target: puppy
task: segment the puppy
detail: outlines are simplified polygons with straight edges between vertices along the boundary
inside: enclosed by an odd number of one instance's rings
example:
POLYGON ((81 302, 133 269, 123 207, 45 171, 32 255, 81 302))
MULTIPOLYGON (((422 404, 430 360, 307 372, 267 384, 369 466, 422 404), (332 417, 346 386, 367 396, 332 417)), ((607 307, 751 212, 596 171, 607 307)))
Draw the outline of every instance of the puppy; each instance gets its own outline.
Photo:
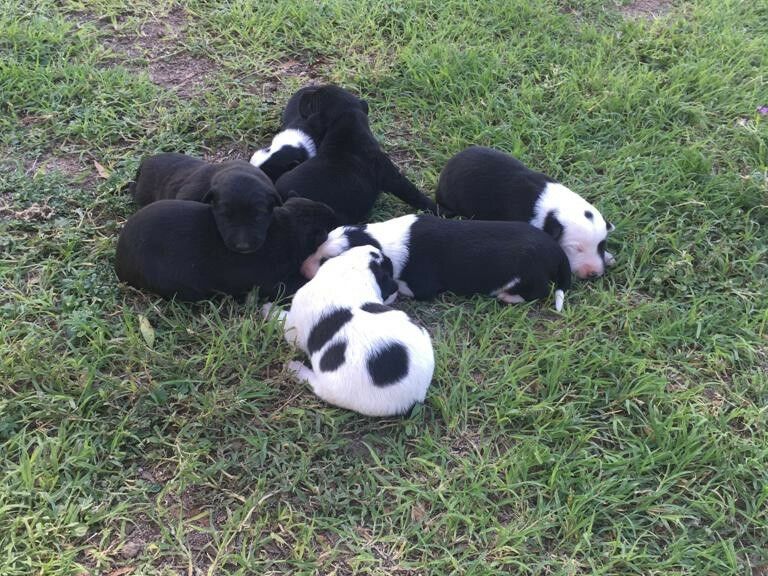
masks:
POLYGON ((336 85, 306 87, 299 90, 289 99, 283 114, 283 129, 273 139, 270 146, 256 151, 251 158, 250 163, 260 168, 274 182, 283 174, 316 155, 316 150, 328 127, 317 117, 310 122, 311 115, 321 110, 334 110, 339 112, 345 109, 359 109, 368 115, 368 103, 336 85), (307 116, 302 115, 299 108, 299 103, 304 96, 316 95, 320 91, 318 98, 309 98, 310 102, 305 108, 307 116))
POLYGON ((264 243, 257 251, 246 254, 234 253, 226 247, 218 231, 214 208, 206 204, 180 200, 160 200, 141 209, 126 222, 118 240, 115 267, 119 279, 137 288, 153 292, 165 298, 176 298, 187 301, 198 301, 221 293, 239 297, 258 287, 263 295, 275 296, 283 283, 288 293, 295 291, 304 281, 298 274, 299 265, 327 238, 327 232, 338 224, 330 207, 309 200, 296 198, 275 209, 264 243))
POLYGON ((137 204, 142 207, 161 199, 176 199, 197 201, 210 204, 220 236, 229 250, 241 253, 255 252, 264 243, 274 207, 283 203, 271 181, 262 171, 246 162, 238 160, 215 164, 181 154, 166 153, 148 157, 142 161, 131 189, 137 204))
POLYGON ((490 148, 472 146, 451 158, 440 175, 436 197, 442 213, 486 220, 504 220, 525 221, 545 231, 558 241, 568 256, 572 271, 581 279, 602 276, 606 266, 615 265, 615 257, 605 250, 607 234, 615 227, 605 220, 597 209, 577 194, 543 174, 531 170, 510 155, 490 148))
MULTIPOLYGON (((334 209, 342 222, 348 224, 360 222, 366 218, 381 190, 390 192, 415 208, 435 213, 436 205, 403 176, 382 150, 370 130, 366 114, 360 109, 347 109, 334 115, 334 111, 322 110, 313 114, 310 120, 324 123, 328 128, 315 156, 280 177, 275 185, 282 198, 286 198, 293 194, 326 203, 334 209)), ((313 109, 313 99, 319 96, 310 94, 302 97, 300 104, 303 115, 307 109, 313 109)))
POLYGON ((445 290, 461 295, 490 294, 505 303, 516 303, 547 297, 550 283, 555 283, 555 306, 558 311, 562 309, 565 290, 570 289, 571 275, 568 259, 558 243, 549 235, 526 223, 443 219, 429 215, 408 215, 387 221, 363 226, 344 226, 332 231, 325 242, 302 264, 301 273, 311 279, 318 272, 324 259, 333 258, 353 246, 371 245, 381 249, 393 262, 393 272, 401 294, 419 299, 431 298, 445 290))
POLYGON ((295 293, 289 313, 281 313, 288 342, 298 347, 310 357, 312 369, 299 362, 290 362, 289 367, 299 381, 308 382, 317 396, 329 403, 370 416, 389 416, 406 413, 417 402, 423 402, 434 372, 434 358, 431 340, 426 330, 413 323, 405 313, 388 307, 383 302, 396 297, 398 287, 391 277, 392 263, 376 247, 362 246, 351 249, 324 265, 313 279, 295 293))

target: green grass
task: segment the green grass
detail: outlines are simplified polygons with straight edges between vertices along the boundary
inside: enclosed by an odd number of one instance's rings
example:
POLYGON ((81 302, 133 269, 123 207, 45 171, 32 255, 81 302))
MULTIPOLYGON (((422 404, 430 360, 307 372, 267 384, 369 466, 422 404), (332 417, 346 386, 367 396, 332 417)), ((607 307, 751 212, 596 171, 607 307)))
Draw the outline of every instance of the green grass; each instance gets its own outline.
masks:
MULTIPOLYGON (((563 0, 278 1, 196 0, 192 2, 1 0, 0 19, 0 575, 109 574, 467 574, 734 574, 756 576, 768 573, 768 119, 755 111, 768 102, 768 4, 730 0, 679 1, 659 20, 623 18, 618 2, 563 0), (377 421, 327 406, 287 378, 283 366, 292 356, 275 323, 261 320, 257 300, 174 304, 120 286, 111 267, 116 237, 132 206, 121 190, 143 155, 166 149, 220 157, 244 157, 276 131, 282 105, 293 90, 313 80, 342 83, 368 98, 374 132, 421 189, 433 191, 441 168, 451 155, 473 142, 506 149, 585 195, 618 227, 609 244, 620 265, 599 281, 575 285, 560 316, 547 303, 505 307, 483 298, 399 304, 431 329, 438 367, 426 403, 407 418, 377 421), (156 338, 150 348, 139 328, 140 316, 151 321, 156 338)), ((374 219, 405 213, 405 205, 382 197, 374 219)))

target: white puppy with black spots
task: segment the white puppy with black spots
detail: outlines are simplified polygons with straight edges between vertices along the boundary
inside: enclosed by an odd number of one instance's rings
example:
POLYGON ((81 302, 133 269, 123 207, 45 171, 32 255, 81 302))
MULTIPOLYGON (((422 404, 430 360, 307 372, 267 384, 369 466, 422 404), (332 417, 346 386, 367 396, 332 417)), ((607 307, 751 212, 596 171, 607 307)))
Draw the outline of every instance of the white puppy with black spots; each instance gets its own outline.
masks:
POLYGON ((568 257, 573 272, 581 279, 603 276, 606 266, 614 266, 615 257, 606 250, 606 237, 614 228, 595 207, 573 191, 543 174, 532 170, 510 155, 491 148, 472 146, 450 158, 440 175, 436 198, 442 214, 484 220, 524 221, 546 232, 558 241, 568 257))
MULTIPOLYGON (((289 312, 281 312, 286 340, 306 353, 311 359, 311 369, 301 362, 290 362, 289 367, 297 380, 309 383, 316 395, 331 404, 370 416, 392 416, 408 412, 415 403, 424 401, 434 370, 434 355, 430 337, 426 330, 412 322, 408 315, 384 305, 397 297, 397 286, 392 277, 392 262, 378 249, 368 245, 351 249, 324 265, 310 282, 296 292, 289 312)), ((263 311, 268 314, 271 306, 267 304, 263 311)))

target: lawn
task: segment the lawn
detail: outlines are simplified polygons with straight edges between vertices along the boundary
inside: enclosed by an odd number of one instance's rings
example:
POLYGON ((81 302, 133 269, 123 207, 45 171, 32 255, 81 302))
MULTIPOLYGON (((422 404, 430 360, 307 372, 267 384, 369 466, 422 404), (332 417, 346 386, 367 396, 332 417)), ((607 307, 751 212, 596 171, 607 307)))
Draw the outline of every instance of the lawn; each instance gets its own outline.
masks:
MULTIPOLYGON (((0 0, 0 575, 11 576, 202 574, 309 575, 677 574, 766 576, 768 567, 768 118, 757 109, 768 104, 768 4, 763 0, 625 1, 577 0, 352 0, 306 1, 169 0, 0 0), (325 405, 288 377, 283 365, 293 357, 276 322, 261 319, 258 300, 173 304, 119 285, 111 266, 118 232, 133 208, 123 189, 144 154, 175 150, 212 158, 245 158, 277 132, 282 105, 299 86, 323 82, 341 83, 369 100, 373 131, 402 170, 430 196, 447 158, 471 143, 498 147, 559 179, 594 203, 617 227, 608 244, 619 265, 597 281, 575 283, 561 315, 547 302, 505 307, 485 297, 398 303, 431 330, 437 370, 425 404, 403 419, 371 419, 325 405)), ((408 213, 407 205, 382 196, 372 220, 408 213)))

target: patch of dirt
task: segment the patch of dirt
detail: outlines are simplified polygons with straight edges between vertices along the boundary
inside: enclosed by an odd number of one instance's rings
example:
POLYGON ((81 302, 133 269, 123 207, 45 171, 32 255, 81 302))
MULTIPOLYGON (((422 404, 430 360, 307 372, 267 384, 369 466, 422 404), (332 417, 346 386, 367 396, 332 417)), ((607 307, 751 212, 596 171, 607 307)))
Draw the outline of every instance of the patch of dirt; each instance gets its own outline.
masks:
POLYGON ((626 19, 638 19, 642 18, 650 20, 654 20, 663 17, 672 10, 672 2, 669 0, 635 0, 629 4, 620 7, 619 10, 626 19))
POLYGON ((189 17, 186 11, 181 6, 176 6, 165 15, 142 24, 137 33, 124 31, 108 22, 86 12, 76 14, 76 19, 82 25, 91 23, 110 34, 102 39, 102 43, 117 55, 107 61, 108 65, 122 65, 135 72, 145 71, 153 83, 175 92, 182 97, 189 97, 201 92, 215 73, 219 65, 206 58, 192 55, 183 48, 189 17), (140 64, 140 60, 146 60, 145 64, 140 64))

